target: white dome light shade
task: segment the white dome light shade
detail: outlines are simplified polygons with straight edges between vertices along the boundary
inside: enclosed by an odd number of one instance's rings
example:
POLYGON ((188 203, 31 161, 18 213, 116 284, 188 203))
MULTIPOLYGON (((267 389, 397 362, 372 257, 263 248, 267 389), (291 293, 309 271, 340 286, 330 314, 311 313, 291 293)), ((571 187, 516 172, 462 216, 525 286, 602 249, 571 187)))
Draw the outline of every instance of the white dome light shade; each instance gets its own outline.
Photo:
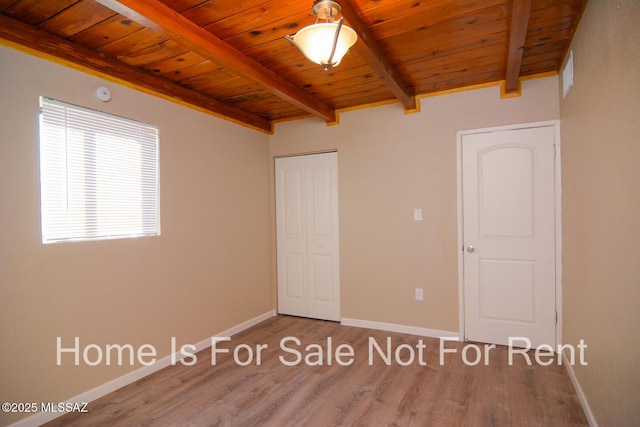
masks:
POLYGON ((290 39, 308 59, 318 64, 328 68, 334 67, 338 65, 351 46, 353 46, 357 40, 357 33, 350 27, 333 22, 330 23, 317 23, 303 28, 294 36, 290 39), (336 32, 340 26, 339 34, 334 54, 330 64, 329 61, 333 48, 336 32))

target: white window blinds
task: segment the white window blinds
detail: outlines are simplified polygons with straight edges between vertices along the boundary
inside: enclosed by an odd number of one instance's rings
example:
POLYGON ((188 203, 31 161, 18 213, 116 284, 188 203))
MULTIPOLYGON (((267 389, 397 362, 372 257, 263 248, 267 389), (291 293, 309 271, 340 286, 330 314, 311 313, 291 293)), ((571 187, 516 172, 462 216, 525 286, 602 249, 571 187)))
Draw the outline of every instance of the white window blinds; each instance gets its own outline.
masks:
POLYGON ((40 132, 40 155, 42 238, 43 243, 121 238, 159 235, 158 164, 158 134, 157 127, 41 97, 40 132))

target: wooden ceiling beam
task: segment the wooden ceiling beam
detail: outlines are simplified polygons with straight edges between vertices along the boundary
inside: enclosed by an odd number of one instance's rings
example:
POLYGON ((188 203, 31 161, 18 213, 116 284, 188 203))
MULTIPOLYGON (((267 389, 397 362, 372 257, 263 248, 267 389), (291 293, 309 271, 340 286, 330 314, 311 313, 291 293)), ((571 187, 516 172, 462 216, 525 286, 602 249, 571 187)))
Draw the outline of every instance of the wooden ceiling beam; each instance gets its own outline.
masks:
POLYGON ((109 57, 43 30, 38 29, 11 18, 0 15, 0 43, 8 46, 70 67, 154 95, 198 110, 269 134, 273 134, 273 126, 271 122, 261 117, 216 101, 202 94, 109 57))
POLYGON ((504 91, 506 95, 518 92, 520 71, 528 25, 531 6, 531 0, 513 0, 510 26, 508 54, 506 65, 504 91))
POLYGON ((223 41, 214 35, 183 16, 158 0, 96 0, 101 4, 154 31, 167 37, 198 54, 226 68, 231 72, 260 84, 271 93, 292 104, 314 115, 333 123, 337 121, 335 110, 319 100, 223 41))
POLYGON ((358 35, 359 40, 353 48, 362 57, 394 95, 403 105, 406 111, 414 111, 418 109, 417 99, 414 88, 406 81, 389 60, 386 56, 380 44, 373 33, 361 19, 349 1, 345 0, 340 0, 341 13, 358 35))

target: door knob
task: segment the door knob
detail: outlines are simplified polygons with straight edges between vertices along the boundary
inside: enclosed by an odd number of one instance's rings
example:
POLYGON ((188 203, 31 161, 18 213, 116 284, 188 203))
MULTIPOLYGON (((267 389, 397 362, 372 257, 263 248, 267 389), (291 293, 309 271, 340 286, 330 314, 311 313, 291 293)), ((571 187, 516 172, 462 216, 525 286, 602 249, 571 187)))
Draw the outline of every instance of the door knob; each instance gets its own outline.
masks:
POLYGON ((475 247, 471 245, 468 245, 466 248, 467 252, 469 253, 473 253, 475 251, 475 247))

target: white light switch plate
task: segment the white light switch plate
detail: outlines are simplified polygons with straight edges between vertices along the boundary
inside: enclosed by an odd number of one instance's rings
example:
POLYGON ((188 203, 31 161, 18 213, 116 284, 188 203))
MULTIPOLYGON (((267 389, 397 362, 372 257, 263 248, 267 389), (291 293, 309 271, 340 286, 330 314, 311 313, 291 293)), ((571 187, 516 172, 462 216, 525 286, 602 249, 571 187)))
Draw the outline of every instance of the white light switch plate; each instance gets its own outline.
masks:
POLYGON ((414 209, 414 221, 422 221, 422 209, 418 208, 414 209))

